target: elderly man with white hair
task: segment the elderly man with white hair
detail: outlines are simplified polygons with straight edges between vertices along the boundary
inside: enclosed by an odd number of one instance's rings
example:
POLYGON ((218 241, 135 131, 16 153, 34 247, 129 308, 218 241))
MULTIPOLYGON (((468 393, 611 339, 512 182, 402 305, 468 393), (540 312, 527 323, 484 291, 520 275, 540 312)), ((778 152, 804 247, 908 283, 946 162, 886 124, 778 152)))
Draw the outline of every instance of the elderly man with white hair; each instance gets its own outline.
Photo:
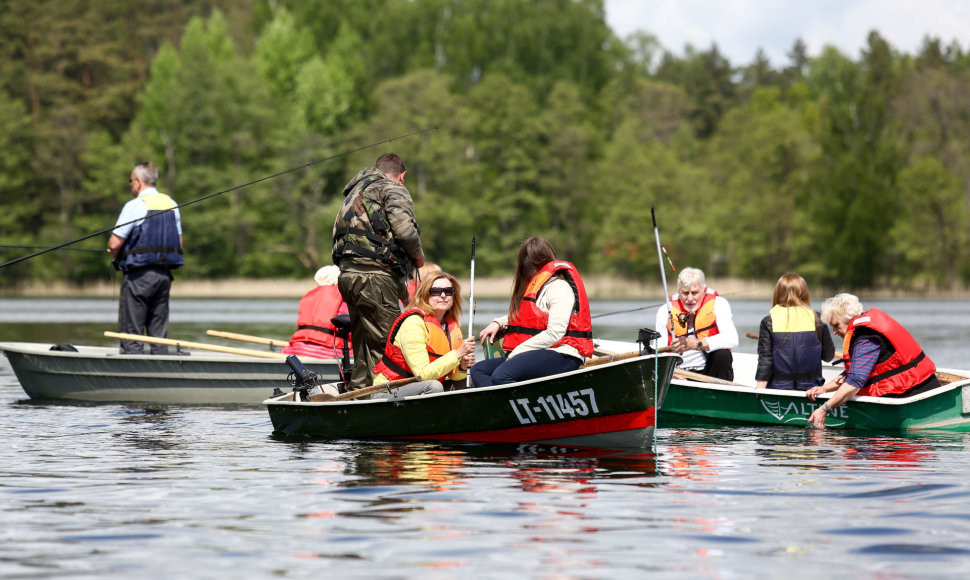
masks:
MULTIPOLYGON (((167 195, 157 191, 158 169, 148 161, 135 164, 128 181, 133 198, 124 205, 108 242, 108 251, 115 259, 114 266, 124 272, 119 303, 119 332, 166 338, 169 319, 169 301, 173 277, 171 271, 184 265, 181 220, 177 203, 167 195)), ((120 354, 143 354, 144 346, 140 341, 121 340, 120 354)), ((151 354, 168 354, 168 346, 151 344, 151 354)))
POLYGON ((696 268, 684 268, 678 278, 678 294, 671 296, 670 301, 658 310, 656 317, 656 329, 683 358, 680 368, 729 381, 734 379, 732 348, 738 347, 738 333, 733 321, 733 315, 728 301, 707 286, 704 273, 696 268))
POLYGON ((819 394, 835 391, 837 392, 814 411, 809 418, 809 426, 824 428, 825 419, 831 411, 855 395, 895 397, 909 396, 941 386, 935 374, 936 367, 916 341, 901 324, 877 308, 864 309, 858 298, 851 294, 843 293, 830 298, 822 304, 821 321, 830 325, 834 333, 843 337, 843 356, 844 370, 841 375, 821 386, 814 387, 807 391, 808 399, 815 401, 819 394))
POLYGON ((332 265, 321 267, 316 273, 314 278, 318 286, 305 294, 299 304, 297 320, 297 330, 291 337, 289 346, 282 349, 281 353, 318 358, 329 358, 341 356, 344 340, 336 336, 336 330, 331 318, 341 314, 348 314, 348 306, 343 300, 337 285, 339 273, 339 267, 332 265))

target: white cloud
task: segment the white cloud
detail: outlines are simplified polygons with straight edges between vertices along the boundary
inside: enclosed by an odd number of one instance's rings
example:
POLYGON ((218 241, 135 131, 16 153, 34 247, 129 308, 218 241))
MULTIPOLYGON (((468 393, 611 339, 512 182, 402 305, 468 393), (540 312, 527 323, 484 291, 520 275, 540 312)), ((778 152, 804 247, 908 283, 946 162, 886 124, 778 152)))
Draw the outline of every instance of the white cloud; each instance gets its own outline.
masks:
POLYGON ((665 48, 680 55, 687 43, 702 51, 716 42, 721 52, 736 66, 751 63, 759 47, 763 49, 776 67, 788 63, 787 54, 798 37, 804 41, 811 56, 816 56, 826 44, 834 45, 850 58, 858 58, 870 31, 877 30, 897 51, 915 54, 927 35, 939 38, 946 45, 955 40, 966 50, 970 49, 970 3, 965 0, 605 0, 607 21, 620 38, 638 30, 654 34, 665 48))

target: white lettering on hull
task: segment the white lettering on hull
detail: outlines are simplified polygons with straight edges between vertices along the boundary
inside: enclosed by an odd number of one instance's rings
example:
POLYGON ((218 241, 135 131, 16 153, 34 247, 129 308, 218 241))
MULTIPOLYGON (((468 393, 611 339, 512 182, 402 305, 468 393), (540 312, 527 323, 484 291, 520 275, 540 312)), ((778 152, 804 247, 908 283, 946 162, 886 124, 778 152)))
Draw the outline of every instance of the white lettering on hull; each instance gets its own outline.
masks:
POLYGON ((509 402, 519 422, 524 425, 536 423, 543 419, 554 422, 564 420, 569 420, 599 414, 593 388, 588 388, 563 394, 550 395, 534 399, 528 398, 510 399, 509 402))

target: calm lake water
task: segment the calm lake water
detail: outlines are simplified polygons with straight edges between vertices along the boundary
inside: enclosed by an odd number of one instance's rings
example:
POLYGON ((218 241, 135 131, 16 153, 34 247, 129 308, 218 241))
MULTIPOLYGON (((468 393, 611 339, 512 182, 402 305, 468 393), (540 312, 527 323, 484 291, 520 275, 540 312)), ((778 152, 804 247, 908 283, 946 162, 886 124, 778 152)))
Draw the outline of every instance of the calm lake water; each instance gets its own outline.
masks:
MULTIPOLYGON (((970 578, 970 435, 952 434, 858 436, 787 428, 670 429, 660 424, 655 450, 643 453, 591 452, 529 446, 440 445, 349 441, 293 442, 273 438, 266 410, 256 407, 215 407, 57 404, 27 401, 5 358, 0 361, 0 578, 319 578, 325 575, 376 578, 664 578, 970 578)), ((0 340, 112 345, 101 333, 116 328, 115 300, 0 299, 0 340)), ((287 300, 180 300, 172 303, 171 338, 220 343, 204 333, 209 328, 286 339, 295 324, 296 302, 287 300)), ((906 325, 940 367, 970 367, 964 347, 970 334, 970 304, 960 301, 863 301, 868 306, 879 306, 906 325)), ((595 302, 593 321, 602 338, 633 340, 637 328, 651 325, 654 309, 635 302, 595 302)), ((769 305, 764 301, 732 299, 743 352, 755 352, 755 341, 742 335, 756 330, 769 305)), ((495 301, 480 303, 476 316, 477 329, 504 308, 495 301)))

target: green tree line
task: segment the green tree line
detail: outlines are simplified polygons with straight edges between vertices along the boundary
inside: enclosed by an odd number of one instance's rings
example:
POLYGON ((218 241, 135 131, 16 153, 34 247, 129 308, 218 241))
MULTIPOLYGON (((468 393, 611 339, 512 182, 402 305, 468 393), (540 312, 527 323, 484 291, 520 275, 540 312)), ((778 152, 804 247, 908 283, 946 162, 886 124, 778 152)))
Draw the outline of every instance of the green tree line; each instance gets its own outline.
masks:
MULTIPOLYGON (((34 0, 0 4, 0 246, 52 246, 111 227, 129 194, 126 178, 135 162, 151 159, 160 169, 159 188, 183 204, 219 192, 226 192, 182 209, 187 261, 182 276, 201 279, 242 277, 305 278, 330 261, 331 229, 343 185, 357 171, 390 149, 404 156, 428 259, 459 275, 468 273, 471 236, 478 235, 477 274, 510 274, 519 240, 542 234, 584 271, 652 281, 659 276, 650 210, 655 207, 663 242, 676 266, 698 266, 712 275, 772 281, 789 269, 817 284, 854 290, 888 285, 909 290, 964 288, 970 279, 965 223, 970 196, 970 56, 958 43, 927 37, 916 54, 900 53, 874 30, 859 55, 845 55, 832 46, 813 56, 794 38, 787 63, 771 63, 760 51, 749 64, 731 63, 716 47, 685 47, 677 55, 645 31, 621 40, 608 27, 600 0, 34 0), (362 147, 430 128, 435 129, 358 151, 362 147)), ((28 280, 83 283, 111 276, 108 257, 91 252, 56 251, 0 270, 0 286, 11 287, 28 280)), ((108 233, 76 246, 103 249, 108 233)), ((2 247, 0 262, 31 250, 2 247)))

